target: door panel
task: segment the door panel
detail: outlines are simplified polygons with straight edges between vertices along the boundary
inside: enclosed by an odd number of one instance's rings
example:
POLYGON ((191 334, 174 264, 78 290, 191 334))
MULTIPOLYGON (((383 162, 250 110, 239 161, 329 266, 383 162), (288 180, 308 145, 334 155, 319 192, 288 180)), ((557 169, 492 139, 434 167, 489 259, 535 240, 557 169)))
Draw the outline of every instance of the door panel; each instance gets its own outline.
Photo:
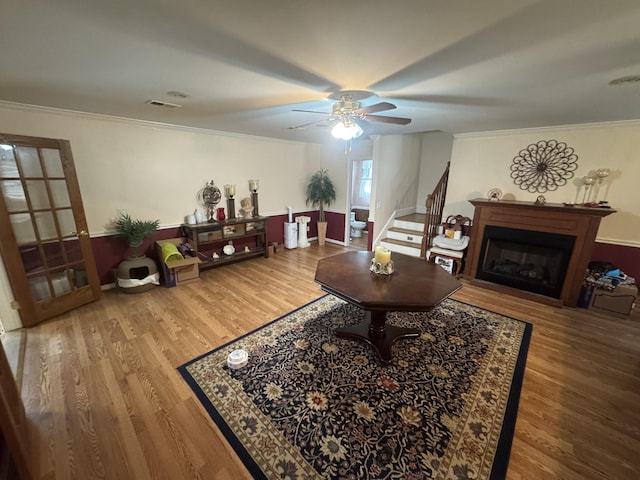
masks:
POLYGON ((28 463, 28 450, 26 428, 26 420, 24 408, 18 388, 1 343, 0 346, 0 439, 0 453, 4 455, 6 446, 22 480, 31 479, 28 463))
POLYGON ((0 134, 0 245, 0 249, 15 297, 20 305, 20 313, 25 327, 99 298, 100 287, 69 142, 61 140, 0 134))

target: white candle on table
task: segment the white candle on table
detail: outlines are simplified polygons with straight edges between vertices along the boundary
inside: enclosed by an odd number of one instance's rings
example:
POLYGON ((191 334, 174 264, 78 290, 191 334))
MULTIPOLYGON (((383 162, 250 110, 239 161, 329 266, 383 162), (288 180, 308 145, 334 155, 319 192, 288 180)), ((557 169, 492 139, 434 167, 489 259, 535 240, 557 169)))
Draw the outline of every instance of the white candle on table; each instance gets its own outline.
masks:
POLYGON ((381 246, 377 246, 375 250, 375 261, 378 263, 382 264, 386 264, 390 262, 391 258, 391 251, 386 248, 387 247, 381 246))

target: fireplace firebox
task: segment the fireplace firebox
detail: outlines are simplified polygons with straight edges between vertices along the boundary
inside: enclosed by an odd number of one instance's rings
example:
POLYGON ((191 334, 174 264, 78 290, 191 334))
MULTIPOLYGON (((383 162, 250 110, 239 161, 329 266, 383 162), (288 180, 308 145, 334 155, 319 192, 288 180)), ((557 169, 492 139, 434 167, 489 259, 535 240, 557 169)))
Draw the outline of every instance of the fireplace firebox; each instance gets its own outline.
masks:
POLYGON ((484 232, 478 271, 476 278, 523 290, 556 298, 560 296, 567 268, 575 242, 575 236, 543 232, 539 232, 495 226, 486 226, 484 232))
POLYGON ((601 218, 616 212, 609 208, 594 208, 556 204, 535 205, 533 202, 479 199, 469 201, 475 206, 474 217, 464 276, 467 280, 478 285, 549 304, 576 306, 585 273, 590 260, 601 218))

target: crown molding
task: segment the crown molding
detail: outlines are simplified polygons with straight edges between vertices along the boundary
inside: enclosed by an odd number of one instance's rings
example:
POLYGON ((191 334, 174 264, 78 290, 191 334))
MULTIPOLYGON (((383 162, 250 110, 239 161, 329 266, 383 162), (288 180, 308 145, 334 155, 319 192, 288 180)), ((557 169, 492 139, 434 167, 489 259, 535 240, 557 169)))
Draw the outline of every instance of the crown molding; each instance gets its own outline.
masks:
POLYGON ((221 136, 233 138, 257 140, 274 143, 297 145, 306 145, 310 143, 251 135, 194 127, 171 124, 102 114, 64 109, 60 108, 19 103, 0 100, 0 108, 25 112, 53 114, 78 118, 82 118, 128 124, 133 125, 177 131, 209 135, 221 136))
POLYGON ((453 134, 454 139, 483 138, 510 136, 516 134, 536 133, 547 132, 572 131, 599 128, 640 128, 640 119, 628 120, 605 122, 564 125, 526 128, 467 133, 453 134))

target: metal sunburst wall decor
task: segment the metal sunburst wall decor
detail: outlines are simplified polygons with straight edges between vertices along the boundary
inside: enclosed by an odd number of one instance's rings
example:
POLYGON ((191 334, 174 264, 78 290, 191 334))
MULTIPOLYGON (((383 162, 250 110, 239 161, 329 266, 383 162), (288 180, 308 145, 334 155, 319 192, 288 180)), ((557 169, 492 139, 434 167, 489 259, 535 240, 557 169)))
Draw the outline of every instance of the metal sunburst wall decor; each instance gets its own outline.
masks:
POLYGON ((530 145, 525 149, 521 150, 513 160, 511 167, 511 176, 519 187, 532 193, 543 193, 549 191, 555 191, 560 186, 566 185, 568 180, 572 178, 577 167, 578 156, 574 153, 574 149, 561 142, 554 140, 542 140, 530 145))

